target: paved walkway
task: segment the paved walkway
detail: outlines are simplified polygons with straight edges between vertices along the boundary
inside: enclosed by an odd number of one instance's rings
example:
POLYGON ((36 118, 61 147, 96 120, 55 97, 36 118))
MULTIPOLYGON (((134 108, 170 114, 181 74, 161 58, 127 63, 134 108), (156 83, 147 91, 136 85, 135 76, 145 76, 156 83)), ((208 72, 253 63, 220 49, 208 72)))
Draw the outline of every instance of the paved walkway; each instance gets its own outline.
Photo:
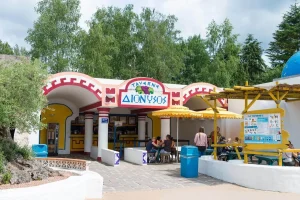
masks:
POLYGON ((134 165, 129 163, 123 162, 117 167, 106 166, 106 165, 93 161, 90 165, 90 170, 94 171, 100 174, 104 179, 104 184, 103 191, 104 193, 129 191, 144 190, 170 189, 192 187, 203 186, 210 186, 215 185, 224 184, 224 182, 201 174, 198 178, 194 178, 188 179, 180 176, 180 164, 170 164, 150 165, 144 166, 134 165))
POLYGON ((270 200, 268 199, 277 200, 287 199, 292 200, 300 200, 300 194, 283 193, 255 190, 242 187, 226 183, 216 179, 200 174, 198 178, 187 179, 180 176, 180 164, 171 164, 140 166, 122 162, 120 166, 116 167, 107 166, 98 162, 92 161, 90 166, 90 170, 100 173, 104 179, 104 195, 103 200, 142 200, 168 200, 199 199, 219 199, 226 200, 239 199, 248 200, 259 199, 270 200))
POLYGON ((254 190, 241 187, 229 184, 223 184, 221 185, 211 186, 193 187, 174 189, 170 189, 151 191, 122 192, 114 193, 105 193, 102 200, 157 200, 190 200, 197 199, 201 200, 206 199, 215 200, 219 199, 226 200, 252 200, 256 199, 269 200, 300 200, 300 194, 294 194, 271 192, 254 190))

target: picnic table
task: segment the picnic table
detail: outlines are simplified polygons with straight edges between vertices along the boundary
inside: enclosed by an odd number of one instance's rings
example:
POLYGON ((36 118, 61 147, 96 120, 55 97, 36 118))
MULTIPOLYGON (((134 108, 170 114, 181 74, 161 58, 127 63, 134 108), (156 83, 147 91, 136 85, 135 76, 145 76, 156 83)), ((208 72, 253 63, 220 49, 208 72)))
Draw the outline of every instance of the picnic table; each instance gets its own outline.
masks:
MULTIPOLYGON (((275 163, 273 162, 278 162, 279 158, 276 156, 261 156, 255 155, 255 156, 258 160, 258 164, 260 164, 263 162, 261 161, 266 161, 268 165, 272 165, 275 163)), ((286 158, 281 159, 283 160, 286 158)))

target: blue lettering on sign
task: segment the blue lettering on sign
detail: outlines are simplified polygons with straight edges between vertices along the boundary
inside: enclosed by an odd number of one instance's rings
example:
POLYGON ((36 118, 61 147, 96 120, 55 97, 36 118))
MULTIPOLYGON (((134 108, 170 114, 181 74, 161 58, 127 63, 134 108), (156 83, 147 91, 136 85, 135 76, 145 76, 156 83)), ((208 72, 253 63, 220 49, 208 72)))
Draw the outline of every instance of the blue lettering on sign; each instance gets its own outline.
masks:
POLYGON ((125 95, 123 99, 122 100, 123 103, 130 103, 147 104, 159 104, 159 105, 167 103, 167 97, 165 96, 146 95, 133 94, 129 95, 125 95))

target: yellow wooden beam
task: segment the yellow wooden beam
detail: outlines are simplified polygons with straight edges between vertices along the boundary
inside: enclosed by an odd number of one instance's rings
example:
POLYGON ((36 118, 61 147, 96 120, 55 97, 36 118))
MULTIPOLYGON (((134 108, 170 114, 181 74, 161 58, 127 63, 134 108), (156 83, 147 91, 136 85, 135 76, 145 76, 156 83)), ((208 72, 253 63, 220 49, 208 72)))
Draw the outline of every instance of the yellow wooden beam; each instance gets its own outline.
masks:
POLYGON ((290 91, 286 91, 279 99, 280 101, 284 99, 285 97, 289 92, 290 91))
POLYGON ((242 113, 243 113, 243 114, 247 112, 256 101, 260 98, 261 94, 259 94, 261 93, 257 94, 257 96, 251 101, 249 105, 246 106, 242 113))
POLYGON ((272 92, 268 92, 268 93, 272 99, 273 99, 276 103, 277 99, 272 92))

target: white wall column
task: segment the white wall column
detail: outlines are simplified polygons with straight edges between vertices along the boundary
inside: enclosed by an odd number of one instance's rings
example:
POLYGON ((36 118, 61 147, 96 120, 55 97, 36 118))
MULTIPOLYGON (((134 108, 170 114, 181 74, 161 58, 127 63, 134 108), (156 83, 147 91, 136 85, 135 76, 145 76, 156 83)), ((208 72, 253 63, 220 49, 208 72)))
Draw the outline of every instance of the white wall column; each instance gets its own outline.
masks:
POLYGON ((93 121, 94 113, 90 112, 86 112, 88 113, 85 113, 85 132, 84 149, 84 153, 88 155, 90 155, 93 139, 93 121))
MULTIPOLYGON (((138 140, 145 140, 146 128, 146 115, 138 115, 138 140)), ((143 144, 145 143, 141 143, 141 146, 145 145, 143 144)))
POLYGON ((161 139, 164 140, 166 139, 166 136, 170 134, 170 118, 168 117, 162 117, 161 120, 161 139))
POLYGON ((109 120, 108 115, 109 117, 110 108, 98 108, 99 115, 98 128, 98 153, 97 160, 100 161, 101 161, 101 149, 103 148, 107 149, 108 147, 108 128, 109 120))

